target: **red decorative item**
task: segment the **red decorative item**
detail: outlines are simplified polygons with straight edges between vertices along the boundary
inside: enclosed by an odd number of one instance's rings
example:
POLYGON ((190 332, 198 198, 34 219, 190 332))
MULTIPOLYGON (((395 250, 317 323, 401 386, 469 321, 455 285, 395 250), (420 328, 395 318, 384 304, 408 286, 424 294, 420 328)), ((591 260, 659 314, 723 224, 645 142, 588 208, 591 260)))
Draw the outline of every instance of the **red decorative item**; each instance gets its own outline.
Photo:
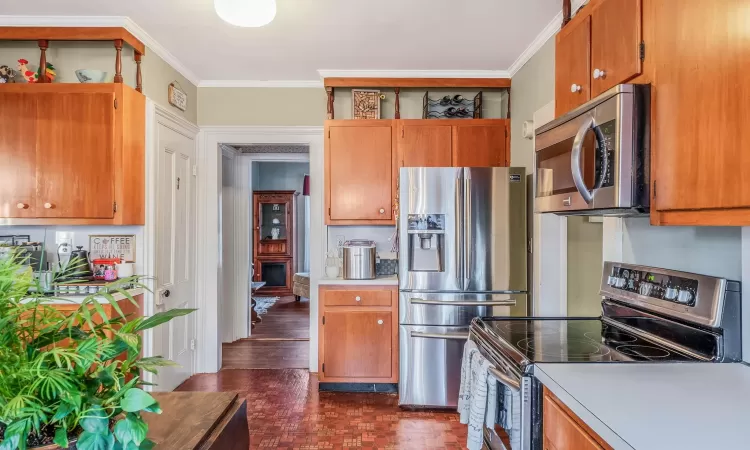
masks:
POLYGON ((120 258, 103 258, 101 259, 97 259, 92 261, 94 276, 95 280, 99 280, 112 281, 117 279, 116 265, 121 262, 120 258))

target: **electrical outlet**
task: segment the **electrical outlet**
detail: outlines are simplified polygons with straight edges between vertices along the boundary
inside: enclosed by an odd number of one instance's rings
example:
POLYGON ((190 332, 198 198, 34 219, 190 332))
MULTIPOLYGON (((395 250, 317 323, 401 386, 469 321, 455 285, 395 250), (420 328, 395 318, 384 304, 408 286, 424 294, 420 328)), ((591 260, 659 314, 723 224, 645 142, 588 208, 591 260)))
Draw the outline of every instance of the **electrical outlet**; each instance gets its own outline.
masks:
POLYGON ((337 246, 338 248, 343 247, 344 244, 346 240, 345 236, 341 235, 337 235, 336 238, 337 242, 337 246))
POLYGON ((59 245, 65 244, 71 248, 73 247, 74 237, 74 232, 57 231, 55 234, 55 241, 56 245, 61 246, 59 245))

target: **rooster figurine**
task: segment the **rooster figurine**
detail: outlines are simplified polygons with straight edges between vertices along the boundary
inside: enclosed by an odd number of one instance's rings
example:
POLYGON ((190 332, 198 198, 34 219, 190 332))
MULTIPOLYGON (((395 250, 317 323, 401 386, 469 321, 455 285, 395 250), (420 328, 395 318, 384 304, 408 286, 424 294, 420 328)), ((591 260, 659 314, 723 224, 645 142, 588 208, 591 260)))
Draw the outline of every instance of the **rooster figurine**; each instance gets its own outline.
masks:
MULTIPOLYGON (((18 69, 22 76, 30 83, 34 83, 38 82, 41 74, 41 68, 36 71, 29 70, 28 64, 29 64, 28 60, 22 59, 18 59, 18 69)), ((51 82, 55 79, 56 75, 56 71, 51 63, 47 63, 46 66, 46 71, 45 71, 47 79, 51 82)))

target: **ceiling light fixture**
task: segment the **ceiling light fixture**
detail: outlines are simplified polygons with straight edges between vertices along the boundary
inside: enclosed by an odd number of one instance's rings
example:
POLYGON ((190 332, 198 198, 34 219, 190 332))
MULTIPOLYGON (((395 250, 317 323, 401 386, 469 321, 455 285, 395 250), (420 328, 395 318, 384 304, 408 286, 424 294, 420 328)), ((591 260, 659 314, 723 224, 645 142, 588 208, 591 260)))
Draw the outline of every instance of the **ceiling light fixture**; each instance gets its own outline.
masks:
POLYGON ((271 22, 274 18, 276 14, 276 0, 214 0, 214 7, 219 17, 223 20, 233 25, 241 27, 261 27, 271 22))

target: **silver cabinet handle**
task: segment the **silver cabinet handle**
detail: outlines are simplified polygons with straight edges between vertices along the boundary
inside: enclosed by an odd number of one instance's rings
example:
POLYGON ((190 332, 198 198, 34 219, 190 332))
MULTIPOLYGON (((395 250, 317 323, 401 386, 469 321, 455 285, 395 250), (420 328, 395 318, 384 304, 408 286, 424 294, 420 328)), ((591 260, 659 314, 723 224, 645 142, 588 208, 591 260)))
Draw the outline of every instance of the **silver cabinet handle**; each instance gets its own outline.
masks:
POLYGON ((355 299, 355 301, 359 302, 361 301, 361 297, 360 296, 356 296, 355 299))
POLYGON ((383 323, 383 320, 381 319, 380 319, 376 322, 380 325, 384 324, 383 323))
POLYGON ((512 378, 506 374, 491 366, 489 369, 491 375, 495 378, 501 383, 512 390, 516 392, 520 392, 521 386, 519 381, 512 378))
POLYGON ((379 212, 380 214, 384 214, 385 213, 385 209, 384 208, 380 208, 379 212))
POLYGON ((24 209, 28 208, 28 205, 20 202, 16 205, 18 209, 24 209))
POLYGON ((579 128, 574 140, 571 156, 571 171, 576 188, 586 203, 591 204, 596 191, 603 183, 608 167, 607 155, 604 146, 604 142, 602 132, 597 127, 595 120, 590 114, 579 128), (581 166, 581 154, 584 141, 586 135, 589 130, 594 130, 597 146, 603 150, 602 168, 600 178, 592 191, 589 190, 584 181, 581 166))
POLYGON ((571 92, 573 93, 577 93, 581 92, 582 88, 582 86, 574 83, 574 84, 571 85, 571 92))
POLYGON ((48 203, 44 203, 44 205, 43 205, 45 209, 52 209, 53 207, 53 205, 51 203, 47 202, 48 203))
POLYGON ((416 338, 441 339, 450 340, 467 340, 470 334, 466 333, 430 333, 413 331, 410 334, 411 337, 416 338))
POLYGON ((423 305, 450 306, 513 306, 516 304, 515 300, 478 301, 451 301, 431 300, 427 300, 416 298, 410 298, 410 304, 423 305))
POLYGON ((596 68, 593 72, 593 78, 596 79, 604 79, 606 76, 606 72, 603 70, 596 68))

